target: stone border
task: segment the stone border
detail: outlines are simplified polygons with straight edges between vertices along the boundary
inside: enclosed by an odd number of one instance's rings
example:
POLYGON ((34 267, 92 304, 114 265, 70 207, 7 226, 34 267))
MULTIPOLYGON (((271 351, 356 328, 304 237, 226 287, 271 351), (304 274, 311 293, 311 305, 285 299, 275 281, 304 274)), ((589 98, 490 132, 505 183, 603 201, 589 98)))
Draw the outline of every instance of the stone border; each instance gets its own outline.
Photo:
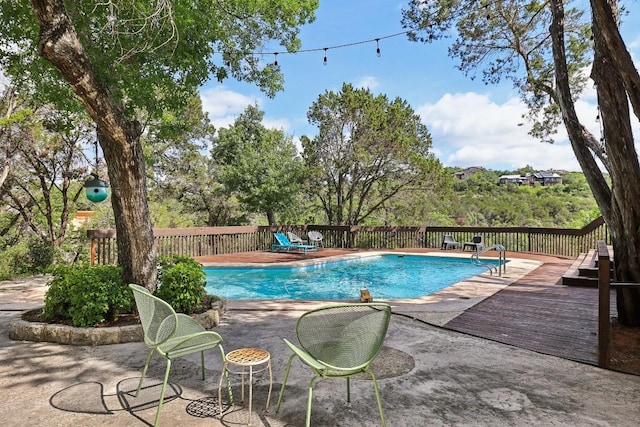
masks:
MULTIPOLYGON (((15 316, 9 323, 9 338, 15 340, 41 342, 48 342, 69 345, 105 345, 143 341, 144 337, 142 326, 138 325, 92 328, 83 328, 64 325, 22 320, 25 314, 42 310, 42 308, 27 311, 15 316)), ((193 317, 207 329, 219 325, 221 315, 224 311, 224 302, 217 302, 206 312, 193 317)))
POLYGON ((16 316, 10 321, 9 330, 9 339, 16 340, 42 342, 47 342, 71 345, 104 345, 121 343, 143 341, 142 325, 135 325, 114 327, 94 328, 83 328, 64 325, 29 321, 23 320, 23 315, 35 311, 40 311, 41 308, 22 313, 16 316))

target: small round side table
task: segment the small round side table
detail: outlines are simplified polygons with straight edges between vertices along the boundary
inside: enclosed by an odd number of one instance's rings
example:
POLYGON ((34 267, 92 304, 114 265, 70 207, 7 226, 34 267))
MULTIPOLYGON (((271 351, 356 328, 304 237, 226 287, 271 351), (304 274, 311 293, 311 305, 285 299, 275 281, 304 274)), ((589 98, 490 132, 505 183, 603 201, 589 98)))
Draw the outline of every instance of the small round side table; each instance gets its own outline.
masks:
POLYGON ((272 389, 272 370, 270 353, 264 350, 255 348, 241 348, 230 352, 226 355, 222 370, 218 392, 220 414, 222 417, 222 392, 221 392, 223 380, 228 373, 240 374, 242 379, 241 386, 241 398, 244 403, 245 373, 245 369, 248 368, 249 374, 249 400, 248 409, 249 413, 247 426, 251 424, 252 406, 252 392, 253 374, 267 370, 269 374, 269 388, 266 405, 266 411, 268 411, 272 389), (240 367, 240 371, 229 370, 229 365, 240 367), (256 371, 254 367, 260 367, 256 371), (261 368, 260 365, 266 365, 261 368))

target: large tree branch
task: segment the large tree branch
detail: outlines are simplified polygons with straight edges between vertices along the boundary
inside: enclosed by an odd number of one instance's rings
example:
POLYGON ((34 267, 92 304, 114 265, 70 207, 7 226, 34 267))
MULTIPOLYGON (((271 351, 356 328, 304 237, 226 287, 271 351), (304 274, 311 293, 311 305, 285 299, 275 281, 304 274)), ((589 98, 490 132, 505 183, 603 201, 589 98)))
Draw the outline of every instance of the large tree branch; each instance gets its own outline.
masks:
POLYGON ((590 185, 592 192, 601 211, 606 220, 612 218, 611 191, 592 154, 585 140, 582 126, 575 111, 569 83, 569 72, 566 60, 564 37, 564 5, 562 0, 551 0, 552 22, 550 29, 552 43, 558 98, 559 103, 561 107, 563 120, 568 133, 570 142, 577 159, 586 178, 590 185))
POLYGON ((611 56, 616 64, 616 68, 620 71, 625 88, 635 114, 638 119, 640 119, 640 77, 629 52, 626 47, 619 30, 615 17, 618 16, 614 12, 607 0, 590 0, 594 19, 597 23, 601 34, 607 45, 611 56))
POLYGON ((108 90, 97 77, 92 65, 66 12, 63 0, 32 0, 32 4, 40 25, 40 37, 38 46, 41 56, 53 64, 61 73, 73 91, 86 108, 90 116, 100 129, 107 130, 118 140, 127 140, 127 136, 131 134, 140 135, 140 126, 137 122, 128 120, 121 108, 116 103, 108 90))

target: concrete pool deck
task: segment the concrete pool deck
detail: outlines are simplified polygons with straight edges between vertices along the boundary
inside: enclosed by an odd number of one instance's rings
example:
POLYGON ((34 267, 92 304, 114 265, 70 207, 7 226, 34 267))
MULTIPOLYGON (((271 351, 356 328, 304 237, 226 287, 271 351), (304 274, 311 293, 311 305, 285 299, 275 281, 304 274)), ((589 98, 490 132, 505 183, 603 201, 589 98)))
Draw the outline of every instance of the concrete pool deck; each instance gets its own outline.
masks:
MULTIPOLYGON (((476 298, 485 298, 491 286, 509 286, 489 276, 488 282, 471 281, 466 286, 428 302, 411 301, 393 302, 394 311, 384 349, 372 367, 378 376, 388 426, 636 426, 640 413, 640 377, 607 370, 447 330, 420 320, 453 316, 476 298)), ((160 387, 151 387, 135 401, 126 394, 137 385, 147 351, 141 342, 100 346, 70 346, 8 340, 8 322, 21 311, 41 305, 46 287, 42 277, 14 282, 0 282, 0 387, 1 391, 0 416, 6 426, 61 426, 143 426, 152 424, 156 408, 152 405, 160 387)), ((243 347, 260 347, 272 353, 274 390, 270 412, 263 411, 268 387, 264 375, 258 378, 254 387, 254 414, 252 426, 304 426, 309 371, 296 361, 293 366, 280 412, 275 414, 275 405, 289 352, 281 338, 295 340, 295 321, 307 305, 281 301, 263 302, 232 304, 216 330, 224 337, 225 351, 243 347)), ((181 394, 163 407, 160 425, 223 426, 243 425, 248 412, 239 404, 217 419, 215 400, 221 365, 216 352, 207 352, 207 381, 200 381, 198 373, 199 359, 196 355, 176 360, 169 381, 181 389, 181 394)), ((352 381, 352 402, 346 403, 344 380, 318 381, 314 389, 312 426, 379 426, 379 418, 370 380, 352 381)), ((161 381, 165 362, 154 356, 149 375, 152 381, 161 381)), ((234 380, 234 395, 239 396, 239 381, 234 380)), ((518 276, 509 263, 506 273, 518 276)))

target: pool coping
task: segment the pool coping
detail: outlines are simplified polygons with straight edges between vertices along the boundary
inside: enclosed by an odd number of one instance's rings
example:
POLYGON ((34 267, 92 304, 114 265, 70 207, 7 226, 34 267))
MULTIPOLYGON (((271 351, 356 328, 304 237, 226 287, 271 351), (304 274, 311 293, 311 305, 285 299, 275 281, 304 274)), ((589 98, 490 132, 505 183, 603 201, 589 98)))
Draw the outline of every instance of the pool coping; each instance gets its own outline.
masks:
MULTIPOLYGON (((507 258, 507 270, 500 275, 488 271, 452 285, 430 295, 411 299, 377 299, 374 293, 373 301, 390 303, 393 312, 436 325, 442 326, 472 307, 528 274, 544 263, 540 261, 523 258, 507 258)), ((337 261, 384 255, 406 255, 469 258, 469 253, 459 253, 395 251, 375 251, 334 256, 318 259, 310 259, 273 263, 220 263, 212 262, 202 263, 204 267, 224 267, 228 268, 239 267, 300 267, 337 261)), ((354 294, 354 300, 227 300, 226 309, 232 311, 305 311, 330 303, 359 301, 359 296, 354 294)), ((499 257, 481 256, 480 259, 497 260, 499 257)))

